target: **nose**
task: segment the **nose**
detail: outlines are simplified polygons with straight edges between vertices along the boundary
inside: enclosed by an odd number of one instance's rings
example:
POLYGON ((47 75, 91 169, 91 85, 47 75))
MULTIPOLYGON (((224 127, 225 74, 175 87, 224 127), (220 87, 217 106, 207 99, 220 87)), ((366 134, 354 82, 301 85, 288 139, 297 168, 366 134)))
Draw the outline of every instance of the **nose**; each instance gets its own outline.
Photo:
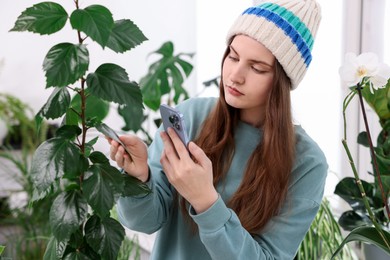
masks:
POLYGON ((239 84, 243 84, 245 81, 245 71, 243 67, 238 62, 232 69, 231 67, 230 76, 229 74, 229 79, 232 83, 239 84))

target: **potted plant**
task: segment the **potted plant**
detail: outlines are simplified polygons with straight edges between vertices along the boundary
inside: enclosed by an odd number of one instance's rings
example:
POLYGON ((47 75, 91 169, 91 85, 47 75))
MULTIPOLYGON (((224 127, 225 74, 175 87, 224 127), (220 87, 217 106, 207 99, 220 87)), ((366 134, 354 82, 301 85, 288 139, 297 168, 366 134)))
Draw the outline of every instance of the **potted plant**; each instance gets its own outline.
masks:
POLYGON ((365 125, 365 131, 359 134, 357 140, 359 144, 369 147, 373 169, 371 174, 375 177, 373 182, 361 180, 355 166, 354 161, 349 150, 347 143, 346 129, 344 130, 344 134, 343 145, 346 151, 354 176, 353 178, 349 177, 342 179, 337 185, 335 189, 335 193, 351 205, 351 209, 343 213, 339 219, 339 223, 342 228, 351 232, 345 239, 340 247, 351 241, 359 241, 375 245, 390 254, 390 239, 389 226, 390 212, 389 207, 390 185, 390 105, 390 67, 385 64, 379 63, 378 58, 374 53, 364 53, 358 56, 349 52, 346 56, 345 63, 340 69, 340 74, 342 78, 350 88, 350 92, 345 99, 343 104, 344 126, 346 128, 345 112, 352 99, 356 96, 359 98, 359 102, 365 125), (376 146, 373 145, 365 109, 365 103, 369 105, 378 116, 380 125, 382 129, 377 138, 376 146))

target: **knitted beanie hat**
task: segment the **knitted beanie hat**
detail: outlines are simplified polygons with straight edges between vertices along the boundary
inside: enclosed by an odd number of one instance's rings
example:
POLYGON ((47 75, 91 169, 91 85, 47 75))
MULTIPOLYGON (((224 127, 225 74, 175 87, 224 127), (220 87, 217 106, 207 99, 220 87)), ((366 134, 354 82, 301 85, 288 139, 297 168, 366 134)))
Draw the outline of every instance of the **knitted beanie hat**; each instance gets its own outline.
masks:
POLYGON ((257 6, 251 7, 246 10, 239 16, 230 29, 227 36, 227 41, 230 42, 231 38, 238 34, 243 34, 251 37, 261 43, 270 50, 282 66, 289 77, 292 85, 292 89, 296 88, 303 78, 312 59, 312 51, 314 39, 316 35, 321 18, 321 12, 320 7, 315 0, 267 0, 257 6))

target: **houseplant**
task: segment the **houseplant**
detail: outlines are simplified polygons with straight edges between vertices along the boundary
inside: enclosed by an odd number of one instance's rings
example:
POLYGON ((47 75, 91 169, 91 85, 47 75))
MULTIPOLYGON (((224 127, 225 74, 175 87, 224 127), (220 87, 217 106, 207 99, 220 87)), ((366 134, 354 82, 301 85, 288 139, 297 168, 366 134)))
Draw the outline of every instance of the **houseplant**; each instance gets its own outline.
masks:
POLYGON ((47 54, 43 63, 46 79, 46 88, 52 88, 53 92, 36 117, 38 127, 44 118, 51 119, 63 117, 63 124, 57 131, 55 136, 42 143, 36 150, 32 161, 31 174, 34 187, 33 203, 43 200, 53 194, 57 194, 51 206, 49 219, 52 235, 45 252, 44 259, 74 259, 78 258, 89 259, 115 259, 125 235, 124 228, 110 215, 110 211, 119 196, 147 193, 149 188, 127 175, 120 174, 119 170, 112 166, 104 154, 93 149, 98 137, 87 140, 87 131, 101 122, 102 118, 91 110, 86 113, 91 101, 112 102, 142 110, 142 95, 138 84, 129 80, 126 70, 118 65, 111 63, 102 64, 93 72, 88 72, 89 60, 88 41, 92 41, 104 48, 108 48, 118 53, 122 53, 131 49, 147 39, 135 24, 128 19, 114 20, 110 10, 101 5, 92 5, 82 9, 79 5, 79 1, 74 0, 75 8, 70 15, 60 4, 52 2, 42 2, 26 9, 17 19, 11 31, 28 31, 40 34, 52 34, 61 30, 69 21, 78 37, 78 43, 60 43, 52 47, 47 54), (78 102, 71 102, 71 92, 80 98, 77 106, 72 106, 78 102))
POLYGON ((367 243, 373 244, 381 248, 386 252, 390 254, 390 239, 389 226, 390 212, 388 203, 390 192, 390 141, 389 137, 390 125, 390 80, 390 67, 379 62, 377 56, 372 53, 364 53, 358 56, 349 52, 346 56, 345 63, 340 69, 340 74, 342 78, 350 88, 350 92, 345 99, 343 107, 344 123, 344 134, 343 145, 346 151, 355 178, 344 178, 337 185, 334 192, 350 204, 351 209, 343 213, 339 220, 339 224, 346 230, 351 231, 340 246, 340 249, 346 243, 357 240, 367 243), (370 182, 361 180, 357 171, 352 157, 347 144, 345 112, 351 101, 357 94, 365 126, 365 131, 358 135, 358 143, 369 147, 373 169, 374 182, 370 182), (372 140, 365 109, 366 102, 375 112, 378 116, 380 125, 382 130, 378 136, 376 146, 374 147, 372 140))
MULTIPOLYGON (((329 202, 327 198, 324 198, 316 215, 309 229, 299 247, 295 260, 329 259, 343 239, 340 228, 334 216, 329 202)), ((343 248, 339 255, 340 259, 354 259, 352 250, 347 246, 343 248)))

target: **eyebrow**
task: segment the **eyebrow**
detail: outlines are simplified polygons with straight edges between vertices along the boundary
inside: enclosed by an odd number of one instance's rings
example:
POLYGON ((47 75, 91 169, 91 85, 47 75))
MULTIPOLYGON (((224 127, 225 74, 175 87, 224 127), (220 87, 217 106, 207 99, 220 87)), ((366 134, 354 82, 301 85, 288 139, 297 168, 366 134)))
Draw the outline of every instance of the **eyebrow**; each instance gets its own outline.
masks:
MULTIPOLYGON (((250 59, 249 61, 253 63, 257 63, 265 65, 271 68, 274 66, 264 61, 260 60, 250 59)), ((231 50, 232 51, 237 55, 238 55, 238 52, 236 51, 232 45, 229 46, 229 47, 231 50)))

